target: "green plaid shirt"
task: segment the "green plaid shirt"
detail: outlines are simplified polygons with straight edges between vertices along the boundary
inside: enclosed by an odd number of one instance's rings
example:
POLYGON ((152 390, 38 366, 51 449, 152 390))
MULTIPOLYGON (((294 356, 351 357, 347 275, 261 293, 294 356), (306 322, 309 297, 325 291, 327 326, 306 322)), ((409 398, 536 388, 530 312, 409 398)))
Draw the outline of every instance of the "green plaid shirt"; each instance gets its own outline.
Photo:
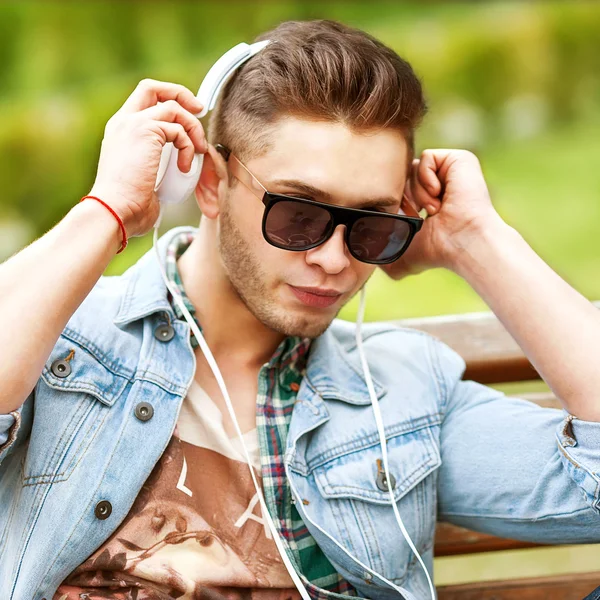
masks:
MULTIPOLYGON (((268 363, 260 369, 257 403, 257 428, 260 450, 263 491, 270 513, 278 516, 274 520, 282 537, 287 554, 312 598, 319 600, 357 596, 356 590, 338 574, 308 531, 292 501, 291 492, 285 473, 283 458, 289 426, 297 391, 303 377, 311 339, 289 336, 281 343, 268 363)), ((177 267, 177 261, 194 239, 194 234, 184 232, 175 237, 167 249, 166 260, 166 271, 168 279, 176 286, 182 297, 184 303, 200 329, 200 325, 194 315, 195 309, 185 293, 177 267)), ((183 314, 169 292, 168 297, 178 318, 183 320, 183 314)), ((191 331, 191 347, 196 348, 199 344, 191 331)))

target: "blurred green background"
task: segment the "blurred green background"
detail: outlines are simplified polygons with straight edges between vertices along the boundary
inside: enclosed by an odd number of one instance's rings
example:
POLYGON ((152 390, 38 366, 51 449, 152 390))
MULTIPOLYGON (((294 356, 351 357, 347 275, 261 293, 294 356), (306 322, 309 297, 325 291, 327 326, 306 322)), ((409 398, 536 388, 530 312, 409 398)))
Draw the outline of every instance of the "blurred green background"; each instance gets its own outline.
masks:
MULTIPOLYGON (((590 299, 600 299, 600 254, 598 242, 600 165, 600 4, 569 2, 404 4, 397 2, 210 2, 8 2, 0 3, 0 252, 0 261, 52 227, 92 187, 104 125, 144 76, 181 83, 196 91, 208 67, 229 47, 287 19, 333 18, 368 30, 409 60, 422 78, 431 110, 417 138, 418 147, 466 147, 476 152, 482 162, 496 209, 562 277, 590 299)), ((379 271, 370 282, 366 318, 372 320, 485 310, 487 306, 462 279, 447 270, 435 269, 394 283, 379 271)), ((114 259, 106 273, 118 274, 151 247, 151 235, 132 239, 127 251, 114 259)), ((160 231, 177 224, 197 224, 199 216, 193 200, 183 207, 169 209, 160 231)), ((354 300, 340 316, 353 319, 358 304, 354 300)))
MULTIPOLYGON (((600 4, 592 2, 379 3, 275 1, 233 2, 2 2, 0 11, 0 262, 52 227, 93 185, 104 125, 144 76, 181 83, 196 91, 209 66, 227 49, 286 19, 333 18, 369 31, 411 62, 422 79, 431 110, 417 138, 417 147, 463 147, 474 151, 481 160, 497 210, 561 276, 589 299, 600 299, 600 135, 600 4)), ((376 320, 489 310, 463 279, 446 270, 436 269, 394 283, 379 271, 370 282, 366 319, 376 320)), ((600 563, 599 546, 576 550, 569 548, 520 551, 492 557, 486 554, 471 560, 447 559, 436 560, 436 583, 595 569, 600 563)), ((119 274, 151 247, 151 236, 131 239, 128 250, 114 258, 106 274, 119 274)), ((181 207, 169 207, 160 230, 181 224, 198 225, 197 205, 190 201, 181 207)), ((353 320, 358 305, 354 300, 339 315, 353 320)))

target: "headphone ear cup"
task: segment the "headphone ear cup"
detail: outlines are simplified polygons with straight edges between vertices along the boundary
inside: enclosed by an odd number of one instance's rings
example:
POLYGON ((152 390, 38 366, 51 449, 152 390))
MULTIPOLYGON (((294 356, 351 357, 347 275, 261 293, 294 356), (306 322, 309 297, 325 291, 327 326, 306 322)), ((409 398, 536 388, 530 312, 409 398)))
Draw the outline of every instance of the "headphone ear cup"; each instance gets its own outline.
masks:
POLYGON ((195 154, 190 171, 186 173, 181 172, 177 164, 179 150, 171 142, 164 145, 161 155, 155 188, 155 191, 161 204, 179 204, 187 200, 194 190, 198 182, 202 168, 204 155, 202 154, 195 154))

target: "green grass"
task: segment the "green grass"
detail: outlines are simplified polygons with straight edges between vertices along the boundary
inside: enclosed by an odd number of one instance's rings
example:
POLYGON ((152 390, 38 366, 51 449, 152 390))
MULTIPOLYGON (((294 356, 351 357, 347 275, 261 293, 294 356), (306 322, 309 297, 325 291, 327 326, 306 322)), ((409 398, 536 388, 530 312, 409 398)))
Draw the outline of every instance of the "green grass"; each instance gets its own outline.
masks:
POLYGON ((504 580, 520 578, 540 577, 565 574, 593 572, 597 571, 600 563, 600 544, 575 546, 562 546, 484 553, 465 558, 457 556, 434 559, 434 582, 436 586, 457 584, 477 581, 504 580))

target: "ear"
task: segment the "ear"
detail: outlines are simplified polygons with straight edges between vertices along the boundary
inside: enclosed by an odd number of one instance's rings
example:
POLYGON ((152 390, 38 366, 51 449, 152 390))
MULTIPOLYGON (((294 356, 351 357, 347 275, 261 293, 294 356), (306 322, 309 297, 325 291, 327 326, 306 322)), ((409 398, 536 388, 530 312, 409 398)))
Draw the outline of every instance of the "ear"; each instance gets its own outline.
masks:
POLYGON ((226 164, 224 159, 216 150, 213 145, 208 144, 208 150, 204 155, 202 170, 195 192, 198 205, 203 215, 214 220, 219 214, 219 198, 220 194, 224 194, 228 183, 228 173, 226 164))

